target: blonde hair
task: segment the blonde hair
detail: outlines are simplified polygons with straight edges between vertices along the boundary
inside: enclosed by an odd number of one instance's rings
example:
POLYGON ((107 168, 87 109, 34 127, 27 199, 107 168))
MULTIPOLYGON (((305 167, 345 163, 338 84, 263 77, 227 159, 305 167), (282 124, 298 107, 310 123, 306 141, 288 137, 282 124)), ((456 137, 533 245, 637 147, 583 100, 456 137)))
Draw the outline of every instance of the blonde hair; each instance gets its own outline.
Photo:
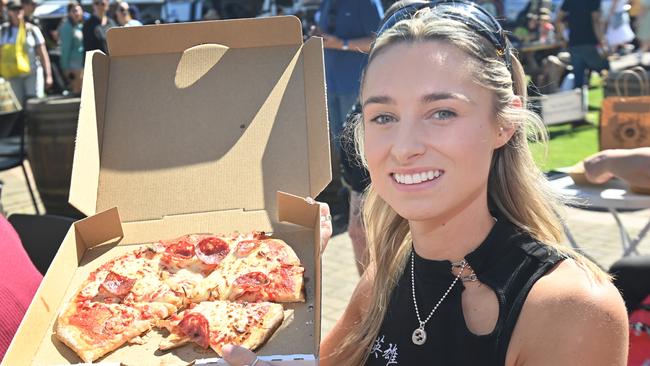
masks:
MULTIPOLYGON (((563 235, 563 225, 558 215, 563 201, 549 186, 547 180, 534 162, 528 146, 528 140, 546 143, 546 130, 539 116, 525 108, 513 106, 512 100, 520 97, 525 106, 527 81, 522 66, 511 50, 512 73, 493 45, 462 22, 442 17, 427 9, 422 9, 411 19, 401 21, 378 36, 369 54, 368 66, 381 53, 394 44, 434 41, 444 42, 454 46, 466 53, 478 67, 473 76, 476 82, 494 93, 494 109, 497 123, 503 126, 512 126, 515 131, 509 142, 493 153, 488 182, 488 194, 491 201, 505 218, 540 242, 545 243, 567 258, 571 258, 596 281, 609 280, 608 275, 590 261, 570 248, 560 245, 563 235)), ((373 279, 368 311, 360 322, 353 326, 336 351, 337 358, 348 361, 350 365, 363 364, 379 331, 388 306, 391 294, 408 261, 411 248, 411 240, 408 221, 397 214, 377 193, 371 184, 366 191, 363 211, 371 268, 374 272, 369 278, 373 279)), ((353 125, 357 152, 362 162, 366 166, 363 151, 363 120, 359 115, 353 125)))

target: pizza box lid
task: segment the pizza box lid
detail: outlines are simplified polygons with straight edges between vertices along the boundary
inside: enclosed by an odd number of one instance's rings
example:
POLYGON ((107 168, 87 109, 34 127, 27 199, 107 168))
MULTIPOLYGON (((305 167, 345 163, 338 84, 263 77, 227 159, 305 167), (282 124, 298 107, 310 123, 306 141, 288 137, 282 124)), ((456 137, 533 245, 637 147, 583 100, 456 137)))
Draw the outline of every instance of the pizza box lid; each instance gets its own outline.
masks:
POLYGON ((293 16, 114 28, 107 33, 109 56, 97 51, 87 52, 69 200, 71 204, 88 216, 117 206, 124 223, 152 221, 192 214, 225 211, 234 213, 261 211, 276 213, 276 191, 282 191, 301 196, 315 197, 331 180, 330 155, 325 93, 322 40, 314 37, 303 43, 301 21, 293 16))

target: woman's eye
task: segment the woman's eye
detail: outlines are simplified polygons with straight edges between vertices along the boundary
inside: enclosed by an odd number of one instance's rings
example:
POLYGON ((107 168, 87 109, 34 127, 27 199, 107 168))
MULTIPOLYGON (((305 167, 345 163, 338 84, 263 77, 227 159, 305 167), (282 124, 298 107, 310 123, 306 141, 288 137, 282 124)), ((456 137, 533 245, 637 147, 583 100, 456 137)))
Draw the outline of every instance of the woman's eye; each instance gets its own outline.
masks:
POLYGON ((379 124, 383 124, 390 123, 396 121, 396 120, 393 116, 387 115, 379 115, 370 120, 373 122, 379 124))
POLYGON ((432 115, 432 117, 437 119, 444 120, 450 119, 457 116, 458 115, 454 112, 449 110, 437 110, 439 111, 435 111, 432 115))

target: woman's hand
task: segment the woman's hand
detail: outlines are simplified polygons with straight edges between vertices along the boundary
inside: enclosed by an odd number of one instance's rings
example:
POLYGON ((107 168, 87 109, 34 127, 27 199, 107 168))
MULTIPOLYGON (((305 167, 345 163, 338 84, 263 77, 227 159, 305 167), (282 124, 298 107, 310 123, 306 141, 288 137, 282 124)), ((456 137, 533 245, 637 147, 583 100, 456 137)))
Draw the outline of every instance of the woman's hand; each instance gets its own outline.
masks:
POLYGON ((260 360, 253 352, 245 348, 240 346, 230 345, 225 345, 222 349, 222 356, 225 361, 231 366, 271 366, 271 364, 265 361, 260 360))
POLYGON ((321 237, 321 253, 324 251, 333 232, 332 220, 329 207, 327 203, 319 202, 315 201, 312 197, 308 197, 304 199, 310 204, 314 204, 318 203, 320 207, 320 215, 321 237))

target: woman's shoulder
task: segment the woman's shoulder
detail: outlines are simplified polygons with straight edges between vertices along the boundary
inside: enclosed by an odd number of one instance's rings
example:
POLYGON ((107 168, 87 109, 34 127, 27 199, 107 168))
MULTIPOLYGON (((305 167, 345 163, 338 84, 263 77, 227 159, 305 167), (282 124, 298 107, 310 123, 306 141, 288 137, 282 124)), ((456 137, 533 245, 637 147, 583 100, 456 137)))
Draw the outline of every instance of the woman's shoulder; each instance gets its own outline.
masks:
POLYGON ((619 292, 609 280, 600 278, 589 270, 578 264, 572 258, 568 258, 559 263, 533 286, 527 300, 530 305, 551 311, 559 306, 563 312, 575 310, 606 310, 610 309, 621 310, 625 313, 625 307, 619 292))
POLYGON ((513 335, 514 352, 518 361, 527 360, 522 364, 545 364, 620 364, 624 364, 627 350, 628 319, 624 303, 618 291, 610 281, 597 277, 571 259, 565 259, 534 284, 526 300, 513 335))

